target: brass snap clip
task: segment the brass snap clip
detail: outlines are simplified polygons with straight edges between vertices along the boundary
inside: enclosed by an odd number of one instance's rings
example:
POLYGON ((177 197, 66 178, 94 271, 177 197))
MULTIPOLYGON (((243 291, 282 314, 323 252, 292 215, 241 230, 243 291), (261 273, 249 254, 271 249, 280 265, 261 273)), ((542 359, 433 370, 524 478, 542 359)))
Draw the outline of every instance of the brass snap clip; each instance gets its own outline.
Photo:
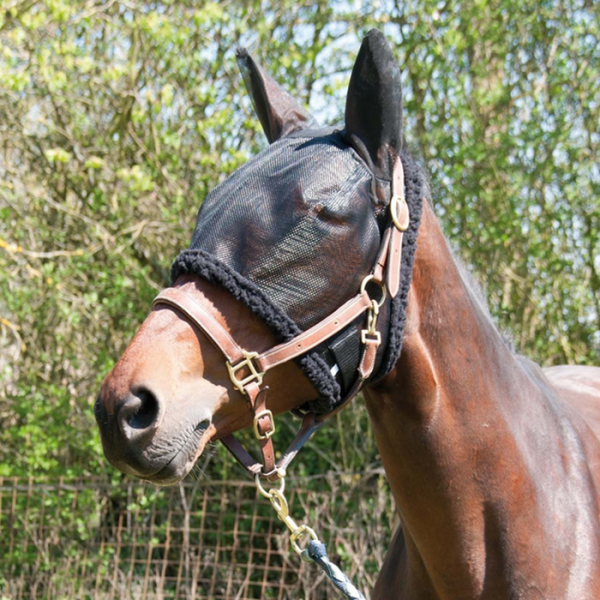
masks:
POLYGON ((361 331, 361 341, 363 345, 366 345, 368 339, 373 340, 379 345, 381 342, 381 335, 376 329, 379 312, 387 297, 387 290, 384 283, 375 279, 374 275, 369 275, 364 278, 361 284, 361 293, 365 292, 367 284, 371 282, 379 286, 381 290, 381 297, 377 300, 373 298, 371 300, 371 305, 367 312, 367 328, 361 331))
POLYGON ((364 346, 367 342, 367 338, 376 341, 378 345, 381 343, 381 334, 376 329, 379 312, 379 304, 373 298, 371 307, 368 309, 367 320, 367 327, 368 328, 361 330, 361 341, 364 346))
POLYGON ((313 540, 317 541, 318 537, 315 531, 310 527, 304 524, 298 525, 290 515, 288 502, 284 495, 285 483, 283 477, 280 481, 280 486, 271 488, 267 490, 263 487, 260 481, 260 476, 256 475, 255 479, 256 485, 259 491, 264 497, 268 498, 278 517, 286 526, 290 532, 290 541, 294 550, 297 554, 302 555, 303 549, 299 544, 299 540, 306 536, 310 537, 313 540))

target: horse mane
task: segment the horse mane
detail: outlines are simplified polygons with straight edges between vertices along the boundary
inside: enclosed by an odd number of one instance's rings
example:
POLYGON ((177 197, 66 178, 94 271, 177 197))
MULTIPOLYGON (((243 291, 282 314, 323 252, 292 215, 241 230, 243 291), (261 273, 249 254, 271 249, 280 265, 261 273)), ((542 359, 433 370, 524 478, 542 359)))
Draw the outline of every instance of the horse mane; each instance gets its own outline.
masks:
POLYGON ((508 348, 514 353, 518 353, 513 332, 505 327, 500 327, 496 319, 491 312, 488 299, 483 286, 473 273, 472 268, 460 255, 458 250, 451 245, 451 252, 459 273, 464 284, 471 296, 496 330, 508 348))

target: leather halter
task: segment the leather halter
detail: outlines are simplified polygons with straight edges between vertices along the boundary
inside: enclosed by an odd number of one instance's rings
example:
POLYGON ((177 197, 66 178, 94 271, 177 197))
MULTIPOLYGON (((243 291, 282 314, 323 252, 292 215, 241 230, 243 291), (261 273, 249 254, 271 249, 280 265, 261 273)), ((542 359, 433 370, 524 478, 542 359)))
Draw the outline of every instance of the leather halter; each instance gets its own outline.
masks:
POLYGON ((377 260, 371 274, 364 279, 359 293, 317 324, 287 342, 279 344, 260 354, 241 348, 222 325, 196 299, 177 288, 166 288, 154 300, 152 306, 167 305, 185 315, 225 356, 230 377, 235 388, 245 395, 253 417, 253 427, 256 438, 260 441, 263 463, 256 461, 231 434, 220 439, 242 466, 253 476, 263 476, 271 482, 285 476, 285 470, 302 446, 327 418, 334 414, 358 394, 364 383, 373 373, 381 338, 376 326, 379 309, 385 300, 387 291, 393 299, 399 291, 401 275, 401 258, 403 234, 409 226, 409 212, 404 193, 404 174, 401 159, 397 157, 394 165, 390 205, 390 221, 384 233, 377 260), (272 412, 266 408, 267 386, 262 386, 264 374, 271 369, 308 352, 344 329, 365 312, 368 312, 367 327, 361 331, 362 353, 358 368, 358 377, 339 405, 330 413, 318 416, 311 412, 304 415, 300 430, 280 460, 276 463, 272 435, 276 431, 272 412), (369 281, 381 287, 381 298, 377 300, 370 297, 366 287, 369 281))

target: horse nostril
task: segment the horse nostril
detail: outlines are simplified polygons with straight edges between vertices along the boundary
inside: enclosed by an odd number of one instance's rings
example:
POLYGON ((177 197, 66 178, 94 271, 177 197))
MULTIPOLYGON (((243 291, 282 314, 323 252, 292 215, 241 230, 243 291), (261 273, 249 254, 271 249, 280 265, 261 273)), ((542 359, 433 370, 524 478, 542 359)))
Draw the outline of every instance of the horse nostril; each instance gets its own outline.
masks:
POLYGON ((157 419, 159 410, 158 402, 153 393, 146 389, 143 388, 136 391, 135 396, 141 401, 141 405, 137 411, 128 417, 128 422, 129 426, 135 429, 146 429, 152 425, 157 419))
POLYGON ((152 392, 145 388, 139 388, 128 395, 121 407, 118 414, 118 419, 119 425, 124 435, 129 439, 138 438, 149 433, 153 433, 159 416, 159 403, 156 397, 152 392))

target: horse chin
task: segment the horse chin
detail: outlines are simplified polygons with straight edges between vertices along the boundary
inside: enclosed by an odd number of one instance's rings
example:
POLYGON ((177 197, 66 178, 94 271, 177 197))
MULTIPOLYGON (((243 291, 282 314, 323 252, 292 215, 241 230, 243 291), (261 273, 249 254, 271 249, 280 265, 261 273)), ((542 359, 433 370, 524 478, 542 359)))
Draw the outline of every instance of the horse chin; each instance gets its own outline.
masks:
POLYGON ((206 433, 210 426, 210 420, 207 419, 200 422, 180 447, 164 466, 163 466, 156 472, 148 476, 142 476, 141 479, 148 481, 156 485, 163 486, 173 485, 181 481, 192 469, 197 459, 202 453, 209 440, 210 436, 206 433))
POLYGON ((183 436, 175 436, 165 435, 153 440, 140 454, 130 454, 124 455, 119 452, 114 452, 114 448, 108 440, 103 439, 104 452, 111 464, 125 473, 156 485, 165 486, 176 484, 188 474, 210 440, 212 431, 210 419, 203 419, 193 429, 183 436), (183 441, 178 441, 177 437, 183 437, 183 441))

